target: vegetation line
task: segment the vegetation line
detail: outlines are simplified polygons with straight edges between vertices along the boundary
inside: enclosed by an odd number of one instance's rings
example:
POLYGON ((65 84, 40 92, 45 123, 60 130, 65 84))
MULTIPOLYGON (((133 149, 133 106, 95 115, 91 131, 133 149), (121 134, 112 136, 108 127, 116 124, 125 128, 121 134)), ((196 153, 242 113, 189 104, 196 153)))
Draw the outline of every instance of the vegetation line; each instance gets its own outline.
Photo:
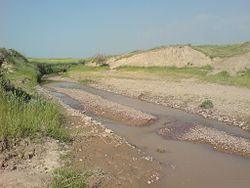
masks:
POLYGON ((145 67, 125 66, 121 66, 116 68, 116 70, 120 71, 135 72, 141 72, 145 73, 154 74, 170 77, 175 77, 180 79, 183 78, 188 78, 195 77, 198 79, 209 82, 214 83, 224 84, 227 85, 242 86, 250 88, 250 69, 247 69, 244 71, 239 72, 235 75, 231 75, 226 71, 222 71, 216 74, 210 74, 213 69, 210 65, 206 65, 208 66, 198 67, 179 67, 181 68, 175 67, 145 67))

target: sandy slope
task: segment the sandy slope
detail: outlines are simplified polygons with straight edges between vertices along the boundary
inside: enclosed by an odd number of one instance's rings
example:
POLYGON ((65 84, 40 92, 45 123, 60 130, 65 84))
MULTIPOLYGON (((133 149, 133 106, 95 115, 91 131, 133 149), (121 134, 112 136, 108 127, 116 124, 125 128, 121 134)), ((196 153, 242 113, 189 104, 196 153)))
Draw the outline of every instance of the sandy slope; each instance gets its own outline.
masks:
POLYGON ((113 59, 107 62, 109 63, 111 67, 115 67, 123 65, 140 66, 174 66, 181 67, 189 65, 198 66, 203 66, 212 63, 211 59, 207 56, 202 53, 195 50, 188 46, 177 46, 173 47, 170 47, 158 49, 156 50, 148 51, 131 56, 127 58, 123 58, 119 60, 113 59))
POLYGON ((204 54, 194 49, 189 46, 172 46, 174 47, 169 47, 152 50, 139 53, 129 56, 122 56, 116 57, 111 59, 107 62, 112 68, 124 65, 135 66, 174 66, 178 67, 191 66, 196 66, 200 67, 201 66, 212 65, 215 69, 214 74, 220 71, 225 70, 232 74, 236 73, 240 71, 245 70, 245 68, 250 68, 250 52, 245 54, 240 55, 227 58, 216 58, 212 59, 204 54))
POLYGON ((215 72, 220 72, 218 71, 224 70, 228 71, 230 74, 234 74, 240 71, 242 71, 247 68, 249 69, 250 67, 250 52, 242 55, 235 56, 228 58, 223 59, 215 60, 213 64, 215 69, 215 72))

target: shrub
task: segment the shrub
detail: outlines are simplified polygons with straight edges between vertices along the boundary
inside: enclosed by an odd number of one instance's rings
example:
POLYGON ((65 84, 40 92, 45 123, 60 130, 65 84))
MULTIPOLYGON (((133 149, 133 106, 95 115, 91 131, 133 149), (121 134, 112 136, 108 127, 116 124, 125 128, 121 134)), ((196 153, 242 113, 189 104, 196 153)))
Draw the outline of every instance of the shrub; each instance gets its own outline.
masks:
POLYGON ((102 66, 107 66, 106 61, 107 61, 107 57, 105 55, 101 54, 97 54, 93 59, 93 63, 94 61, 97 65, 102 66))
POLYGON ((212 101, 208 99, 207 99, 205 100, 204 100, 200 106, 201 107, 207 109, 213 108, 214 106, 212 101))
POLYGON ((87 64, 86 63, 86 60, 85 59, 81 59, 80 61, 79 59, 79 63, 83 65, 87 64))

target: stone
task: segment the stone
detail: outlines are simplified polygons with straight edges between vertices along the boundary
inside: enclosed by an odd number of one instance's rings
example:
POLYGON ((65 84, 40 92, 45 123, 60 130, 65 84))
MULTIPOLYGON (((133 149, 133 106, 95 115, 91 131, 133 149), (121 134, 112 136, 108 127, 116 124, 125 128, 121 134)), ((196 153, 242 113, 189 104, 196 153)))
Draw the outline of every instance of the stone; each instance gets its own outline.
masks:
POLYGON ((111 134, 114 132, 110 129, 107 129, 106 127, 105 132, 111 134))

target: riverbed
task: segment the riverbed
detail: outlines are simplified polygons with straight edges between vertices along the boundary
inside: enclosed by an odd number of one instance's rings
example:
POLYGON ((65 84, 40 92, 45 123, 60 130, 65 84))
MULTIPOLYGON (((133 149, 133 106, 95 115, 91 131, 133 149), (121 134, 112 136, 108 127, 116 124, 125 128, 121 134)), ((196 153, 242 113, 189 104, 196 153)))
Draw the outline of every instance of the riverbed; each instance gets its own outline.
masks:
POLYGON ((167 138, 159 134, 160 129, 168 127, 183 127, 193 125, 197 125, 225 133, 236 138, 243 139, 249 142, 250 134, 239 128, 230 126, 216 121, 206 119, 197 115, 191 114, 178 110, 174 109, 119 95, 109 92, 74 83, 66 82, 55 82, 53 83, 45 84, 44 87, 49 90, 57 97, 61 99, 66 104, 76 109, 81 110, 98 121, 102 122, 105 126, 112 130, 118 135, 125 138, 128 142, 134 145, 148 154, 149 160, 154 159, 161 163, 163 170, 163 177, 160 181, 161 183, 160 187, 229 187, 248 187, 250 184, 250 160, 235 153, 217 150, 210 145, 205 143, 197 143, 167 138), (101 97, 105 99, 140 111, 156 117, 157 119, 149 125, 145 126, 129 126, 121 122, 110 119, 86 110, 83 103, 80 102, 73 97, 68 95, 66 90, 76 89, 80 91, 84 91, 101 97), (58 92, 56 88, 63 88, 66 92, 58 92))

